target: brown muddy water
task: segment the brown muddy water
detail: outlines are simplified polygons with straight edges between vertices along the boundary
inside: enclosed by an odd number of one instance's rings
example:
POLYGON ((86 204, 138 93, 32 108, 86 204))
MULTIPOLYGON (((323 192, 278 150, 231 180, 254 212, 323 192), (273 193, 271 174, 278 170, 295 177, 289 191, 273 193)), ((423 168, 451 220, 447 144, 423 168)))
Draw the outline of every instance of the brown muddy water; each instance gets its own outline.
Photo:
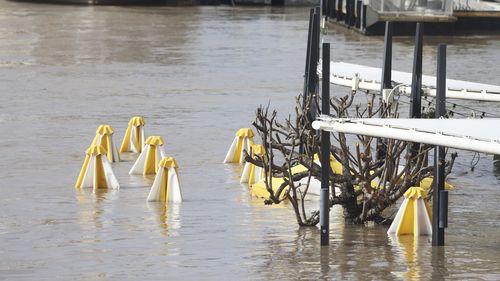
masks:
MULTIPOLYGON (((302 90, 308 8, 175 7, 99 7, 40 5, 0 1, 0 168, 0 280, 269 280, 299 280, 336 279, 361 280, 500 279, 500 174, 494 167, 491 156, 482 156, 474 171, 470 171, 472 153, 460 152, 457 165, 450 180, 458 188, 450 193, 450 212, 445 247, 438 250, 431 248, 427 236, 417 241, 406 237, 395 239, 387 236, 385 226, 345 226, 337 211, 332 209, 331 246, 320 250, 318 228, 298 229, 290 206, 270 208, 250 196, 248 188, 239 184, 240 167, 221 164, 235 131, 251 124, 256 106, 270 102, 283 116, 292 112, 293 98, 302 90), (93 194, 91 190, 75 191, 74 184, 88 146, 98 125, 106 122, 115 127, 115 142, 120 143, 129 118, 140 114, 146 117, 146 134, 161 134, 166 140, 166 153, 178 159, 184 203, 166 207, 145 201, 153 178, 127 175, 133 158, 113 165, 121 190, 93 194)), ((452 78, 499 84, 500 36, 426 38, 424 68, 427 75, 435 72, 436 43, 448 42, 448 75, 452 78)), ((326 40, 331 41, 333 59, 376 66, 381 64, 382 37, 362 37, 348 30, 331 27, 326 40)), ((404 37, 395 39, 395 68, 406 71, 412 68, 413 39, 404 37)), ((469 102, 469 106, 495 113, 498 105, 469 102)), ((337 95, 348 93, 346 89, 334 89, 337 95)))

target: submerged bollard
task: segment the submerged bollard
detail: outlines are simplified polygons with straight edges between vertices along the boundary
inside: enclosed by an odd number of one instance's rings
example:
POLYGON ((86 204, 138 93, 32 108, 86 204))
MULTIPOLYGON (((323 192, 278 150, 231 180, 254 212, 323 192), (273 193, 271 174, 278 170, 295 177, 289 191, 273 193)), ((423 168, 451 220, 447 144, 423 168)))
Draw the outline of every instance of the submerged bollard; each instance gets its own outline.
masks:
POLYGON ((93 140, 91 145, 99 145, 103 146, 107 153, 107 157, 110 162, 119 162, 120 160, 118 150, 114 142, 113 137, 114 129, 109 125, 100 125, 96 131, 96 135, 93 140))
MULTIPOLYGON (((445 152, 444 147, 436 146, 434 153, 434 176, 433 199, 432 235, 432 246, 444 246, 445 236, 444 228, 447 226, 447 208, 448 204, 446 194, 445 198, 441 199, 444 190, 445 182, 445 152)), ((436 85, 436 118, 444 117, 446 113, 446 109, 445 105, 446 101, 446 45, 441 43, 438 47, 437 78, 436 85)))
POLYGON ((93 187, 94 192, 102 188, 107 189, 105 188, 119 189, 119 185, 111 167, 111 165, 106 156, 106 152, 105 148, 99 145, 91 145, 86 151, 86 156, 77 180, 75 187, 80 188, 93 187))
MULTIPOLYGON (((331 169, 330 168, 330 132, 322 129, 321 134, 321 180, 320 203, 320 229, 321 235, 320 242, 321 246, 329 245, 329 177, 331 169)), ((330 43, 323 43, 323 56, 322 67, 323 71, 322 76, 322 115, 330 115, 330 106, 329 102, 330 98, 329 92, 330 90, 329 86, 330 82, 330 43)))
POLYGON ((176 161, 173 157, 164 157, 159 163, 159 169, 154 181, 147 199, 147 201, 156 201, 171 202, 178 203, 183 201, 180 186, 178 171, 178 165, 176 161))
POLYGON ((130 152, 141 153, 143 144, 145 136, 144 129, 145 122, 143 116, 136 116, 131 118, 128 125, 123 141, 121 145, 120 152, 130 152))
MULTIPOLYGON (((263 168, 255 165, 247 161, 244 166, 242 174, 240 179, 240 183, 248 183, 249 186, 251 186, 255 183, 259 182, 260 180, 264 179, 265 174, 263 168)), ((255 158, 256 156, 266 158, 264 145, 260 144, 256 144, 252 146, 251 158, 255 158)))
POLYGON ((164 145, 165 142, 161 136, 151 136, 146 139, 143 151, 141 153, 132 167, 129 172, 130 175, 137 174, 141 174, 145 175, 150 174, 156 174, 158 170, 159 166, 158 165, 162 158, 166 156, 164 145))
POLYGON ((253 139, 254 133, 250 128, 240 128, 236 133, 236 135, 227 153, 223 163, 237 163, 242 164, 244 161, 244 155, 243 150, 246 150, 249 154, 251 147, 254 143, 253 139))
POLYGON ((420 187, 410 187, 404 194, 404 199, 390 227, 387 232, 389 234, 395 234, 396 236, 408 234, 411 234, 415 236, 428 235, 432 232, 431 222, 428 203, 426 200, 426 190, 420 187))

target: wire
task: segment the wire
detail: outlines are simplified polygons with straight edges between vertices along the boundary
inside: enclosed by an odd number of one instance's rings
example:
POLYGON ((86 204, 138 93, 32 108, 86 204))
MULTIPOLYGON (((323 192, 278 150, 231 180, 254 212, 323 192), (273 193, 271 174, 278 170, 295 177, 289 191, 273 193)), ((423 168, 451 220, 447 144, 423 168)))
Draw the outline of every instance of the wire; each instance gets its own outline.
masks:
MULTIPOLYGON (((454 102, 446 101, 447 104, 451 104, 452 105, 452 109, 456 109, 457 107, 465 109, 470 110, 473 112, 473 118, 482 118, 486 117, 487 114, 489 117, 500 118, 500 116, 492 113, 487 112, 483 110, 479 110, 471 107, 460 104, 458 104, 454 102), (482 113, 478 116, 477 112, 482 113)), ((426 96, 423 98, 428 102, 428 106, 435 104, 435 98, 432 98, 432 100, 427 99, 430 97, 426 96)))
POLYGON ((477 152, 475 152, 473 158, 471 160, 470 165, 471 163, 470 169, 471 167, 471 172, 473 172, 476 166, 479 162, 480 158, 480 154, 477 152), (477 155, 477 160, 476 158, 477 155))

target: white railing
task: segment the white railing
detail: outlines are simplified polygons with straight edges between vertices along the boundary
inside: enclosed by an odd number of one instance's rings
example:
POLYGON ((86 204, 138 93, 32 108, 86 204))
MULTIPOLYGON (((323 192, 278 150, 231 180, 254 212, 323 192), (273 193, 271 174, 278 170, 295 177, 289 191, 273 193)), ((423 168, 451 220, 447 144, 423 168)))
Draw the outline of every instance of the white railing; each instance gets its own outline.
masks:
POLYGON ((411 16, 424 16, 428 15, 433 16, 439 15, 446 16, 451 16, 453 12, 453 0, 369 0, 368 3, 369 6, 376 11, 381 14, 393 14, 402 16, 406 15, 411 16))

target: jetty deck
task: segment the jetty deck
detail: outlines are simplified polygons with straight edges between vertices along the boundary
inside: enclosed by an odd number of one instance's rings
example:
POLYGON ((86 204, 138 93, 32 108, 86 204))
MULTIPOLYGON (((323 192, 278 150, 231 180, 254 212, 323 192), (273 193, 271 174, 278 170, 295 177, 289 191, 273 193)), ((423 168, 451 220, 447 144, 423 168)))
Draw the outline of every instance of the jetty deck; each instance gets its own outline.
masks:
POLYGON ((431 1, 423 0, 418 1, 372 0, 365 1, 355 0, 324 0, 323 5, 323 10, 328 22, 346 27, 367 35, 384 35, 384 22, 388 21, 395 22, 394 35, 411 35, 415 33, 415 22, 426 22, 426 35, 478 34, 490 33, 497 34, 500 29, 500 3, 483 1, 470 1, 458 0, 452 1, 442 0, 431 1))

